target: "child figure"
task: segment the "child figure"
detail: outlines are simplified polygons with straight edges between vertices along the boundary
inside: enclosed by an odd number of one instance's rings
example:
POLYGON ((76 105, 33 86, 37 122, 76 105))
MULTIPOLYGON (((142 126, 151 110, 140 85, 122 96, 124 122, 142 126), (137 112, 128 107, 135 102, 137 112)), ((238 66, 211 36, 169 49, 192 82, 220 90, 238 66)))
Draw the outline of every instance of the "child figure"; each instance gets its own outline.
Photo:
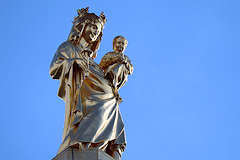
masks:
POLYGON ((122 36, 118 36, 114 38, 113 43, 113 49, 114 51, 106 53, 101 60, 100 64, 99 65, 101 69, 103 69, 105 76, 111 83, 114 90, 117 95, 118 93, 118 91, 125 83, 127 81, 128 75, 132 74, 133 70, 133 67, 129 58, 125 55, 124 54, 124 50, 126 49, 128 41, 122 36))

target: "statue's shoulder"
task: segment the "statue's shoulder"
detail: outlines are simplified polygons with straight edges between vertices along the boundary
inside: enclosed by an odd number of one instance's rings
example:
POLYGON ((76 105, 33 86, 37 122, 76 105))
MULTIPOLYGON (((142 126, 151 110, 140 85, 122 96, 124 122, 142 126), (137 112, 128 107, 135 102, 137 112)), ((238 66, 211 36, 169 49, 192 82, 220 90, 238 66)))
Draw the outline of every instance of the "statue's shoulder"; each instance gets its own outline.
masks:
POLYGON ((73 48, 75 47, 70 41, 66 41, 62 43, 61 43, 58 48, 56 52, 57 55, 68 57, 71 57, 71 53, 74 52, 75 49, 73 48))
POLYGON ((70 41, 66 41, 62 43, 61 43, 58 48, 57 51, 60 52, 65 52, 71 50, 73 50, 74 46, 70 41))

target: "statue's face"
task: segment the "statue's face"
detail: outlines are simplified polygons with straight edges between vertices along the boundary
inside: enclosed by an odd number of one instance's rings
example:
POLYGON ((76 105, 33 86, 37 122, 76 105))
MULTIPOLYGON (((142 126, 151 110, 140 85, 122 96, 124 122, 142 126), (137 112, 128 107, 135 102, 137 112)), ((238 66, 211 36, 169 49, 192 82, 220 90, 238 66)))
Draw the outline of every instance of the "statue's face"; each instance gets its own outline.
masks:
POLYGON ((126 40, 122 38, 117 38, 114 44, 114 50, 117 52, 123 53, 125 49, 127 44, 126 45, 126 40))
POLYGON ((86 25, 85 30, 83 36, 85 40, 89 43, 92 43, 96 41, 101 31, 101 24, 98 22, 94 22, 96 23, 91 23, 87 24, 87 27, 86 25))

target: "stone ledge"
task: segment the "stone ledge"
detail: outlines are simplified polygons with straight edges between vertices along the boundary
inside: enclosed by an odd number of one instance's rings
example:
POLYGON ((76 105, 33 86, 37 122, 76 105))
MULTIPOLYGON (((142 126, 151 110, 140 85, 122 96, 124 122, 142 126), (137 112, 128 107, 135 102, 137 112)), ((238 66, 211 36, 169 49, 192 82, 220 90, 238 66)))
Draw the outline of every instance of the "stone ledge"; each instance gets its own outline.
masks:
POLYGON ((63 151, 55 156, 52 160, 114 160, 111 156, 104 152, 100 150, 93 150, 89 149, 89 150, 80 151, 80 150, 76 148, 69 147, 63 151))

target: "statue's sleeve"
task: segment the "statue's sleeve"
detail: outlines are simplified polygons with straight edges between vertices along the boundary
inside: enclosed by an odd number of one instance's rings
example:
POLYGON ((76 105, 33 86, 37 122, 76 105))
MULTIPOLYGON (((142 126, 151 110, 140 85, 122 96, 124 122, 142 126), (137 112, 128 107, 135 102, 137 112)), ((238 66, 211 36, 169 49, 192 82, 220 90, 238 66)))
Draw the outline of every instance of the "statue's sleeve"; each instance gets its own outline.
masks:
POLYGON ((60 45, 55 54, 50 66, 50 74, 53 79, 58 79, 60 80, 60 84, 58 92, 58 96, 65 100, 68 99, 68 100, 72 98, 68 97, 71 95, 67 93, 66 92, 67 88, 70 87, 71 89, 72 95, 76 95, 76 89, 80 88, 84 79, 87 75, 88 74, 89 66, 88 57, 87 57, 81 54, 79 56, 74 49, 71 43, 67 42, 64 42, 64 43, 60 45), (67 98, 66 99, 66 94, 67 94, 67 98))
POLYGON ((70 50, 70 47, 64 43, 60 45, 55 54, 51 63, 50 68, 50 74, 53 79, 60 79, 63 73, 65 76, 69 71, 71 64, 69 64, 70 62, 70 58, 69 54, 70 50))
POLYGON ((72 59, 74 53, 72 47, 68 42, 63 42, 58 48, 54 56, 50 66, 50 72, 49 70, 50 75, 53 79, 57 79, 60 80, 60 84, 58 92, 58 96, 62 98, 65 102, 66 90, 66 83, 71 86, 72 85, 71 80, 72 82, 72 75, 70 71, 72 67, 74 62, 72 59))

